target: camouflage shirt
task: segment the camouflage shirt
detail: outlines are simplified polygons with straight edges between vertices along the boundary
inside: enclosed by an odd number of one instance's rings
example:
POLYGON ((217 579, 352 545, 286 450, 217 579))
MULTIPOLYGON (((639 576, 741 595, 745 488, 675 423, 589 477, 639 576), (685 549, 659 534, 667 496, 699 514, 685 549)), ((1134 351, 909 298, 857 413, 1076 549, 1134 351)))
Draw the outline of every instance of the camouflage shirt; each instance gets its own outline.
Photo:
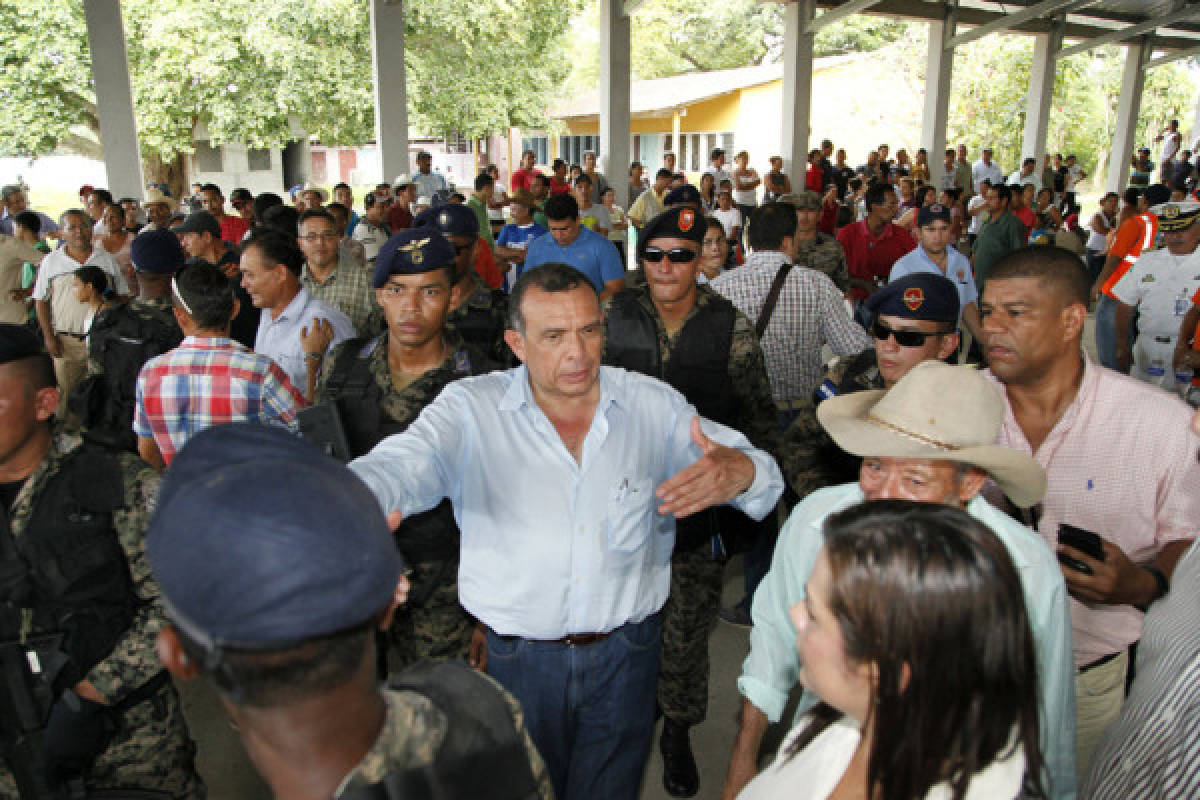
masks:
MULTIPOLYGON (((739 409, 731 426, 746 436, 754 446, 771 453, 776 452, 779 439, 776 407, 772 395, 761 348, 752 324, 742 312, 735 310, 735 319, 730 348, 727 371, 730 381, 730 388, 739 409)), ((653 317, 657 328, 661 362, 665 369, 678 339, 678 331, 673 335, 669 335, 652 301, 647 286, 627 290, 636 292, 638 301, 653 317)), ((684 320, 684 325, 697 314, 700 308, 720 297, 706 285, 698 285, 695 305, 684 320)), ((606 299, 601 308, 607 317, 612 301, 606 299)))
POLYGON ((474 283, 474 287, 463 304, 450 310, 446 318, 447 328, 463 329, 467 342, 477 347, 500 365, 506 367, 515 363, 515 359, 503 337, 508 324, 508 308, 505 295, 501 292, 490 290, 477 276, 472 275, 470 280, 474 283), (478 333, 481 329, 487 331, 482 336, 478 333))
MULTIPOLYGON (((385 689, 383 693, 387 709, 383 728, 375 743, 338 789, 335 799, 350 791, 364 788, 380 782, 391 772, 430 765, 447 733, 449 722, 444 714, 424 695, 413 691, 385 689)), ((511 711, 513 719, 529 757, 530 766, 542 800, 553 800, 554 794, 547 770, 524 725, 523 714, 517 701, 490 678, 483 676, 500 691, 511 711)))
MULTIPOLYGON (((426 372, 403 389, 397 390, 393 384, 388 357, 388 333, 384 332, 369 343, 364 350, 369 349, 369 369, 372 377, 382 392, 381 410, 396 423, 406 428, 426 406, 430 404, 447 384, 461 377, 486 371, 495 366, 463 341, 457 332, 448 329, 443 333, 449 352, 441 365, 426 372)), ((334 399, 328 388, 328 381, 333 369, 322 370, 315 402, 324 402, 334 399)), ((351 341, 338 344, 326 359, 327 365, 337 364, 345 347, 355 342, 351 341)))
POLYGON ((851 284, 844 249, 834 236, 818 231, 814 241, 797 243, 797 253, 794 261, 796 265, 810 268, 828 275, 840 291, 846 292, 851 284))
MULTIPOLYGON (((144 535, 154 508, 160 480, 159 475, 145 463, 132 454, 113 451, 121 467, 124 487, 124 506, 113 513, 113 524, 128 565, 133 591, 140 602, 131 625, 106 658, 97 663, 85 677, 109 703, 114 703, 161 671, 162 667, 155 652, 156 637, 165 620, 160 603, 160 591, 152 576, 144 549, 144 535)), ((49 480, 61 471, 64 459, 83 445, 82 435, 56 425, 50 448, 44 460, 25 482, 12 505, 10 522, 13 538, 20 538, 28 524, 38 498, 49 480)))
POLYGON ((827 369, 821 385, 815 394, 799 410, 795 419, 783 434, 780 450, 780 467, 789 486, 801 500, 817 489, 858 480, 859 459, 844 452, 834 443, 817 419, 816 408, 822 398, 822 392, 831 389, 838 395, 871 389, 883 389, 884 383, 877 366, 875 350, 870 349, 856 355, 837 358, 827 369))
MULTIPOLYGON (((158 298, 149 298, 140 296, 128 301, 128 308, 154 320, 169 323, 178 333, 180 340, 182 339, 182 333, 177 324, 173 315, 171 299, 166 297, 158 298)), ((88 375, 100 374, 104 372, 103 364, 93 355, 89 346, 87 370, 88 375)))

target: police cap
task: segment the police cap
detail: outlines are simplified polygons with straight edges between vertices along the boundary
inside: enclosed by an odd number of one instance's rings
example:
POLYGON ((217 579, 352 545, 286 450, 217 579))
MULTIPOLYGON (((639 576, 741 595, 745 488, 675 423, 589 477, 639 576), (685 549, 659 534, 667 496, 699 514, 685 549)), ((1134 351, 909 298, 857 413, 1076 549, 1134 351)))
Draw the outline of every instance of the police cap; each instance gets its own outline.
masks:
POLYGON ((186 259, 177 235, 173 231, 156 229, 143 232, 134 237, 130 247, 131 260, 136 271, 141 273, 158 274, 173 274, 184 266, 186 259))
POLYGON ((908 274, 890 283, 869 297, 865 302, 866 307, 872 314, 893 316, 907 319, 957 323, 960 311, 960 299, 954 284, 942 275, 925 272, 908 274))
POLYGON ((381 248, 376 259, 373 280, 373 288, 382 288, 390 275, 407 275, 424 273, 447 267, 454 267, 456 254, 455 247, 435 229, 430 227, 419 227, 402 230, 390 238, 381 248))
POLYGON ((282 649, 362 624, 389 605, 404 567, 378 502, 364 483, 345 466, 313 445, 281 429, 252 423, 212 427, 194 436, 174 460, 163 481, 156 510, 147 534, 147 555, 169 616, 178 629, 218 661, 221 648, 258 650, 282 649))
POLYGON ((460 203, 449 203, 421 212, 414 221, 414 227, 430 227, 435 229, 445 236, 460 235, 477 236, 479 232, 479 222, 473 210, 460 203))
POLYGON ((45 352, 41 344, 31 329, 24 325, 5 323, 0 323, 0 364, 5 364, 34 356, 45 352))

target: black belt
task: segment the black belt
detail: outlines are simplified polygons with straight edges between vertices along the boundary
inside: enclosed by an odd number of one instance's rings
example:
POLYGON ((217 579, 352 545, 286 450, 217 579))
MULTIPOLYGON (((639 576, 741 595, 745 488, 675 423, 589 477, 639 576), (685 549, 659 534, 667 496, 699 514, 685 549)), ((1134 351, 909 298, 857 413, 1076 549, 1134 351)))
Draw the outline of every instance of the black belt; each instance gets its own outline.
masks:
POLYGON ((1154 340, 1159 343, 1169 343, 1171 342, 1176 338, 1173 336, 1155 336, 1154 340))
POLYGON ((87 334, 69 332, 57 331, 55 335, 58 336, 65 336, 69 337, 74 338, 81 341, 86 339, 87 334))
POLYGON ((1078 668, 1077 669, 1077 674, 1082 674, 1106 664, 1114 660, 1125 651, 1118 651, 1104 656, 1078 668))

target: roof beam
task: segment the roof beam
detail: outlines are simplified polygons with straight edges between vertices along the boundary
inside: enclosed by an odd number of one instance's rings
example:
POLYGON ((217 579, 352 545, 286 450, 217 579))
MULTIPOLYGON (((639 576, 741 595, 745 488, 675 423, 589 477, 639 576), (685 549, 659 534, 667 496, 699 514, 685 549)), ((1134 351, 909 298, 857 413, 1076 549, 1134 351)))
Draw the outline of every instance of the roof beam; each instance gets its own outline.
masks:
POLYGON ((1045 0, 1020 11, 1003 15, 987 23, 958 34, 946 43, 948 49, 976 40, 992 33, 1004 30, 1010 30, 1027 21, 1045 16, 1069 13, 1084 7, 1096 4, 1100 0, 1045 0))
POLYGON ((830 25, 839 20, 854 14, 859 13, 881 2, 881 0, 849 0, 844 3, 821 14, 808 23, 805 32, 814 33, 830 25))
POLYGON ((1200 46, 1172 52, 1147 62, 1142 69, 1146 70, 1179 60, 1194 55, 1200 55, 1200 46))
POLYGON ((1200 15, 1200 4, 1184 7, 1166 15, 1141 23, 1129 26, 1086 40, 1067 48, 1062 49, 1057 55, 1059 59, 1090 50, 1103 45, 1124 40, 1143 34, 1152 32, 1159 28, 1168 27, 1177 22, 1200 15))

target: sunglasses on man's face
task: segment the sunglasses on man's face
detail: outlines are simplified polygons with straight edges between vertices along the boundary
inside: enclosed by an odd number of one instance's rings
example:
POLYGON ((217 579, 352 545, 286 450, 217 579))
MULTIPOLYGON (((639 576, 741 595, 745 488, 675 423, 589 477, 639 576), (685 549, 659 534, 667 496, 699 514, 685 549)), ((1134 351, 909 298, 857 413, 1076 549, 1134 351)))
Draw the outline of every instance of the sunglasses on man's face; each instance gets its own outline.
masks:
POLYGON ((697 259, 699 252, 684 248, 673 248, 665 251, 659 248, 647 247, 643 252, 643 261, 650 263, 660 263, 665 256, 671 263, 680 264, 689 263, 697 259))
POLYGON ((897 344, 903 347, 916 347, 923 346, 929 337, 945 335, 948 331, 927 332, 917 331, 904 331, 891 328, 877 319, 872 325, 871 332, 875 339, 885 342, 889 337, 894 336, 897 344))

